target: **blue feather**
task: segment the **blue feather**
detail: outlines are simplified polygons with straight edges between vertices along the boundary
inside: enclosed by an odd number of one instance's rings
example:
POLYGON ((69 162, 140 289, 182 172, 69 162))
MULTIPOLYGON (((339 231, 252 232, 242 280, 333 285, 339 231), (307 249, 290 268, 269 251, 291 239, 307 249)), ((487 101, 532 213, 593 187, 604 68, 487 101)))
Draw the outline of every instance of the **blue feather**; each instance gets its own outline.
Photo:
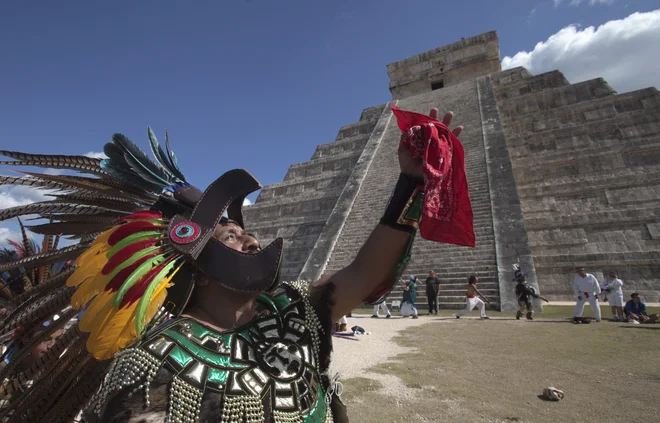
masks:
POLYGON ((185 177, 178 166, 176 156, 175 156, 173 151, 170 149, 169 142, 168 132, 166 131, 165 135, 165 139, 166 149, 171 163, 173 167, 172 169, 177 176, 183 181, 187 181, 185 177))
POLYGON ((162 184, 163 189, 171 184, 164 172, 163 168, 153 162, 132 142, 127 138, 120 134, 115 134, 113 137, 113 142, 123 150, 126 162, 130 165, 133 170, 148 181, 155 184, 162 184))

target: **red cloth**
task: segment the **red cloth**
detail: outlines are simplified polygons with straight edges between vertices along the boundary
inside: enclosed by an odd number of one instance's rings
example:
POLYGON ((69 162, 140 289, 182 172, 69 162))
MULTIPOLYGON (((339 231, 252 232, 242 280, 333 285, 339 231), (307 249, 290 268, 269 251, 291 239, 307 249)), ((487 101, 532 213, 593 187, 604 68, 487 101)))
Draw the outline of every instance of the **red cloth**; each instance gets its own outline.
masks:
POLYGON ((410 150, 414 159, 423 159, 423 169, 425 189, 421 220, 419 224, 420 235, 425 239, 459 245, 475 247, 474 218, 471 206, 465 169, 464 151, 460 142, 444 124, 423 114, 402 110, 392 105, 392 110, 397 119, 400 130, 408 135, 402 140, 402 146, 410 150))

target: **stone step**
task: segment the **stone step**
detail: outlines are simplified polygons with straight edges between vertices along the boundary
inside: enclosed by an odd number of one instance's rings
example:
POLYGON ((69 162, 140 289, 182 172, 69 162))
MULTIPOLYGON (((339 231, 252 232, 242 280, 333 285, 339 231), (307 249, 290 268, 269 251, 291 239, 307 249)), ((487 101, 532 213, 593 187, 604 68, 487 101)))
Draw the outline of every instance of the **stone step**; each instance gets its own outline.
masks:
POLYGON ((490 74, 492 80, 495 87, 504 86, 515 84, 525 80, 533 78, 535 76, 523 67, 517 67, 490 74))
POLYGON ((601 226, 609 224, 616 224, 622 221, 628 222, 628 224, 652 222, 660 220, 660 205, 654 205, 656 206, 644 207, 639 206, 630 210, 620 211, 601 210, 591 211, 589 210, 582 213, 576 212, 568 215, 560 214, 550 217, 533 217, 526 219, 526 224, 527 230, 556 229, 560 228, 564 229, 576 227, 601 226))
POLYGON ((387 103, 385 103, 380 105, 367 108, 363 110, 360 117, 360 121, 365 121, 369 120, 374 121, 379 119, 383 112, 387 103))
POLYGON ((344 169, 337 171, 332 171, 324 172, 321 174, 308 176, 304 176, 289 180, 271 184, 264 187, 261 191, 259 196, 255 202, 255 204, 259 202, 264 191, 270 191, 278 188, 294 186, 299 184, 316 183, 323 181, 331 180, 339 178, 347 178, 352 173, 352 169, 344 169))
POLYGON ((352 170, 355 164, 361 155, 361 151, 350 151, 327 157, 322 157, 304 162, 291 165, 288 170, 284 178, 285 182, 286 181, 301 177, 307 177, 315 175, 319 175, 324 172, 346 170, 352 170))
POLYGON ((656 165, 649 166, 641 166, 634 168, 608 169, 603 169, 599 172, 594 172, 584 175, 579 175, 572 177, 561 176, 556 178, 545 179, 535 184, 531 184, 519 185, 518 191, 521 198, 529 199, 535 197, 553 197, 559 195, 572 195, 586 193, 590 190, 598 191, 606 189, 624 188, 630 186, 636 180, 641 184, 660 182, 660 166, 656 165), (645 176, 643 181, 638 178, 641 173, 645 176))
POLYGON ((336 138, 337 141, 343 139, 353 137, 364 134, 370 134, 373 130, 375 126, 379 119, 374 119, 372 120, 365 120, 354 123, 347 125, 341 127, 336 138))
MULTIPOLYGON (((623 124, 625 119, 631 124, 623 126, 628 134, 632 131, 644 130, 643 125, 649 122, 657 122, 658 118, 656 112, 660 107, 660 102, 656 100, 659 95, 652 89, 648 89, 609 97, 602 98, 583 104, 562 107, 540 115, 533 115, 510 121, 504 127, 509 148, 515 148, 535 140, 542 142, 546 136, 554 131, 567 128, 584 129, 585 126, 594 127, 593 134, 607 134, 601 126, 618 122, 623 124), (639 102, 640 110, 630 110, 629 102, 639 102), (639 100, 638 95, 647 98, 647 103, 639 100), (618 105, 621 111, 616 110, 618 105), (515 121, 515 126, 510 123, 515 121)), ((623 133, 624 138, 630 138, 623 133)), ((637 134, 647 136, 652 134, 637 134)))
POLYGON ((362 134, 352 137, 345 138, 335 141, 317 146, 311 158, 312 159, 324 158, 351 151, 362 151, 370 136, 370 132, 369 134, 362 134))
POLYGON ((565 269, 566 272, 573 272, 576 261, 585 267, 596 268, 602 266, 606 268, 611 267, 614 262, 618 267, 627 266, 634 266, 657 265, 660 261, 660 250, 653 251, 624 252, 616 253, 611 253, 587 252, 580 254, 570 254, 535 256, 535 269, 565 269))
MULTIPOLYGON (((598 172, 602 169, 613 169, 627 167, 626 159, 630 158, 635 161, 634 157, 640 155, 655 155, 650 162, 660 163, 660 142, 641 141, 643 142, 633 142, 624 146, 611 149, 601 148, 584 151, 584 157, 589 157, 588 161, 582 160, 574 154, 567 152, 563 155, 548 159, 544 162, 536 162, 534 166, 526 165, 514 167, 516 176, 528 182, 539 181, 556 176, 578 176, 585 173, 598 172)), ((660 121, 657 125, 660 134, 660 121)), ((525 160, 515 160, 520 163, 525 160)))
POLYGON ((503 101, 515 98, 562 87, 568 87, 570 84, 561 71, 554 70, 514 81, 506 83, 500 83, 493 75, 494 87, 497 97, 503 101))
MULTIPOLYGON (((450 309, 459 310, 465 308, 466 304, 464 298, 462 302, 438 302, 438 308, 447 310, 450 309)), ((415 305, 418 311, 418 314, 425 314, 428 310, 428 305, 427 301, 416 301, 415 305)), ((499 310, 499 302, 490 301, 492 302, 486 305, 486 310, 499 310)), ((392 314, 396 316, 398 314, 398 310, 392 310, 391 305, 391 301, 396 300, 401 301, 401 298, 389 298, 388 296, 387 301, 388 305, 392 314)), ((477 310, 475 306, 471 313, 465 315, 466 318, 473 317, 478 317, 479 315, 478 308, 477 310)), ((381 318, 383 318, 381 310, 381 318)))
MULTIPOLYGON (((439 301, 446 302, 456 302, 457 300, 464 299, 466 295, 467 290, 465 288, 458 290, 445 290, 441 289, 439 292, 439 301)), ((497 288, 490 289, 479 287, 479 291, 484 295, 491 300, 496 299, 499 301, 499 289, 497 288)), ((427 297, 424 286, 418 287, 417 296, 423 295, 425 301, 427 297)), ((393 290, 390 296, 402 294, 403 290, 393 290)))
MULTIPOLYGON (((527 168, 537 169, 542 166, 554 166, 564 164, 570 162, 584 162, 581 157, 595 157, 607 155, 617 155, 630 153, 634 153, 639 150, 644 150, 657 148, 660 144, 660 135, 629 140, 623 144, 617 140, 609 140, 601 145, 592 144, 581 146, 575 146, 580 149, 580 157, 575 156, 574 150, 553 151, 551 150, 542 152, 529 156, 523 156, 512 158, 513 167, 517 170, 527 168)), ((592 166, 596 171, 596 167, 592 166)))
POLYGON ((266 200, 260 202, 256 202, 249 207, 253 210, 263 210, 269 208, 286 205, 299 204, 305 202, 316 202, 328 199, 337 199, 343 190, 345 182, 339 186, 328 187, 324 189, 312 189, 298 192, 294 192, 284 195, 278 195, 266 200))
POLYGON ((496 95, 501 100, 498 104, 500 112, 501 118, 505 120, 512 119, 519 119, 521 116, 532 113, 543 113, 546 111, 565 106, 592 101, 593 99, 615 95, 616 93, 602 77, 570 85, 565 85, 538 90, 531 90, 527 93, 504 99, 505 93, 501 90, 496 90, 496 95))
POLYGON ((257 231, 262 229, 277 228, 288 226, 300 226, 308 224, 325 224, 328 217, 323 215, 305 216, 286 216, 269 219, 254 219, 254 224, 246 212, 246 225, 252 232, 257 231))

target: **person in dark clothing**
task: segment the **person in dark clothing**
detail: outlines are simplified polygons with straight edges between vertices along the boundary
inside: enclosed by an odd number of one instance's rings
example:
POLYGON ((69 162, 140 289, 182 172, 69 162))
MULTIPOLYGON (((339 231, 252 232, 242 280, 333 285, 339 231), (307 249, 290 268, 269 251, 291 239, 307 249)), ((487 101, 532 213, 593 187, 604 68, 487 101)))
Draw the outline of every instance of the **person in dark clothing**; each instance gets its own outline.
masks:
POLYGON ((435 313, 437 316, 438 310, 438 302, 439 286, 440 280, 436 277, 436 273, 432 270, 431 270, 426 280, 426 293, 428 302, 429 314, 435 313))
POLYGON ((547 302, 548 300, 538 295, 533 288, 527 282, 525 276, 518 265, 514 265, 515 275, 513 280, 518 282, 515 288, 516 295, 520 308, 516 315, 516 319, 520 319, 526 310, 526 318, 529 320, 533 320, 532 298, 537 298, 547 302))

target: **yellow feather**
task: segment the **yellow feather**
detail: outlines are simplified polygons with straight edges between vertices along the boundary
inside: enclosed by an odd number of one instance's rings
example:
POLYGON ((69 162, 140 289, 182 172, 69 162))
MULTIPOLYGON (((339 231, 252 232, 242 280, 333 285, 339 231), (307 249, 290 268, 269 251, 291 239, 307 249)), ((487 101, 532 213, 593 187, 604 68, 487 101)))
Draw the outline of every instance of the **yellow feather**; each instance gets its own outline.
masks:
POLYGON ((107 244, 110 237, 121 225, 116 225, 116 226, 102 233, 93 241, 92 245, 107 244))
POLYGON ((79 327, 82 332, 91 333, 95 327, 100 326, 104 322, 108 315, 114 299, 114 293, 108 291, 103 293, 95 298, 84 312, 79 324, 79 327))
POLYGON ((105 360, 111 358, 119 351, 125 347, 131 342, 137 339, 137 335, 130 336, 131 329, 130 328, 133 324, 137 307, 137 302, 126 308, 118 309, 113 308, 103 324, 95 328, 92 332, 87 342, 88 351, 98 360, 105 360))
POLYGON ((67 286, 78 286, 84 283, 88 280, 95 278, 97 274, 99 274, 108 261, 106 256, 102 250, 98 254, 84 261, 67 280, 67 286))
POLYGON ((75 309, 79 310, 85 306, 91 299, 103 292, 108 281, 109 275, 103 275, 100 271, 95 277, 86 279, 77 289, 71 299, 71 304, 75 309))
POLYGON ((112 228, 101 234, 92 242, 91 246, 76 259, 73 266, 80 266, 85 260, 98 254, 102 250, 108 251, 111 247, 108 243, 109 237, 121 226, 119 225, 113 228, 112 228))
MULTIPOLYGON (((139 339, 139 335, 136 333, 135 320, 138 302, 134 302, 131 306, 134 310, 133 314, 130 319, 126 322, 126 325, 117 338, 116 346, 120 349, 130 345, 139 339)), ((166 283, 158 287, 150 304, 146 314, 146 320, 149 321, 154 317, 164 302, 167 296, 167 288, 173 285, 166 283)))

